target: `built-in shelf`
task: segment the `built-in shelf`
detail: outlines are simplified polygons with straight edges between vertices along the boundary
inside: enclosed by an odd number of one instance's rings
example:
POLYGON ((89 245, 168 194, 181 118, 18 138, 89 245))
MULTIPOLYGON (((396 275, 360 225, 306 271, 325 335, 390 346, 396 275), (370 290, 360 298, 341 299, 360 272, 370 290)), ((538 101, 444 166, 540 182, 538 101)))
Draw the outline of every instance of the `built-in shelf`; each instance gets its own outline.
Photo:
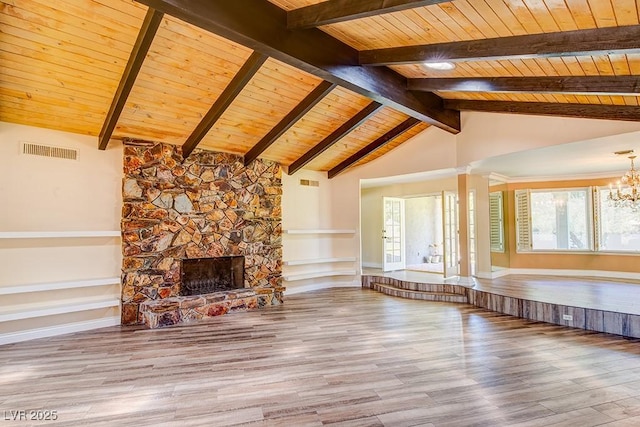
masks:
POLYGON ((26 305, 15 311, 0 313, 0 322, 5 322, 32 318, 71 313, 104 308, 118 307, 120 304, 120 299, 104 299, 102 300, 92 300, 80 301, 72 303, 68 303, 63 305, 54 305, 46 307, 38 306, 30 306, 26 305))
POLYGON ((27 231, 5 232, 0 232, 0 239, 22 239, 45 238, 79 238, 102 237, 120 237, 122 232, 118 231, 27 231))
POLYGON ((357 258, 353 257, 340 257, 336 258, 332 258, 310 259, 305 259, 284 261, 283 264, 288 266, 301 265, 316 264, 327 263, 350 262, 355 262, 357 258))
POLYGON ((299 234, 297 235, 306 234, 354 234, 356 230, 352 229, 291 229, 287 230, 283 230, 283 233, 288 234, 299 234))
POLYGON ((47 291, 65 289, 83 288, 112 285, 116 285, 120 283, 120 277, 115 277, 113 278, 106 278, 61 282, 43 283, 5 287, 0 287, 0 295, 5 295, 47 291))
POLYGON ((321 271, 292 274, 284 275, 283 278, 286 281, 294 281, 325 277, 340 276, 351 276, 356 275, 356 270, 332 270, 328 271, 321 271))

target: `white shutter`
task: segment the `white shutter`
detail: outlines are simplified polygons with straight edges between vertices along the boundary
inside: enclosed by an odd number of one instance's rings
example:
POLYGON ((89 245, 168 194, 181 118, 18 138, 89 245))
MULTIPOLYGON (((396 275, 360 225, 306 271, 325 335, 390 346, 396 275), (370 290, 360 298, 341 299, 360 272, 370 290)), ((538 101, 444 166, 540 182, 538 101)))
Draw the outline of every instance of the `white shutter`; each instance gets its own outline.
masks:
POLYGON ((505 247, 504 242, 504 226, 503 201, 502 192, 493 192, 489 194, 489 203, 490 215, 489 219, 490 225, 490 247, 492 252, 504 252, 505 247))
POLYGON ((531 225, 530 202, 530 194, 529 190, 517 190, 515 193, 516 227, 516 248, 517 252, 527 252, 532 250, 531 225))
POLYGON ((596 187, 592 187, 592 198, 593 226, 593 235, 594 249, 599 252, 601 243, 601 211, 601 189, 596 187))

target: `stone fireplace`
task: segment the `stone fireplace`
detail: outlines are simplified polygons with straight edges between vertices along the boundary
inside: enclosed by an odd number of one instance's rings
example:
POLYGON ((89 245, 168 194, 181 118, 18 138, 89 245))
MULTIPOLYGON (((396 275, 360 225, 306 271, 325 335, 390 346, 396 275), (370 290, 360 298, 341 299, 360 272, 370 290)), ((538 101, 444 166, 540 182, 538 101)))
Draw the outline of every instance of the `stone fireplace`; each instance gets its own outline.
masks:
POLYGON ((245 167, 240 156, 196 149, 186 160, 182 158, 180 147, 161 143, 127 140, 124 144, 124 165, 122 227, 123 243, 122 303, 122 324, 149 324, 148 310, 153 311, 153 323, 161 326, 200 318, 237 309, 278 303, 282 303, 281 193, 281 169, 279 164, 259 159, 245 167), (232 281, 238 289, 208 291, 202 289, 191 292, 183 287, 185 278, 190 278, 189 268, 199 263, 195 259, 218 259, 236 263, 232 281), (238 269, 239 259, 243 263, 242 273, 238 269))

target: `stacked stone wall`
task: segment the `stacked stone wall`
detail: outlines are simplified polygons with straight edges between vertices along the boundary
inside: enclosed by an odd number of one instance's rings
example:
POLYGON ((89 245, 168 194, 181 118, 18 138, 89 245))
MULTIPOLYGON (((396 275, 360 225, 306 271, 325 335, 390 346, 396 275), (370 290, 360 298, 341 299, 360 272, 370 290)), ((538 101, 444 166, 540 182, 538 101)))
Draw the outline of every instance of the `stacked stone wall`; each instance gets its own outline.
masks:
POLYGON ((282 279, 281 206, 281 168, 279 164, 259 159, 245 167, 240 156, 196 149, 187 159, 183 159, 180 147, 167 144, 141 141, 125 141, 124 154, 123 203, 121 226, 123 242, 122 303, 122 324, 137 324, 142 322, 140 303, 180 295, 180 259, 239 255, 245 256, 245 288, 280 288, 282 279))

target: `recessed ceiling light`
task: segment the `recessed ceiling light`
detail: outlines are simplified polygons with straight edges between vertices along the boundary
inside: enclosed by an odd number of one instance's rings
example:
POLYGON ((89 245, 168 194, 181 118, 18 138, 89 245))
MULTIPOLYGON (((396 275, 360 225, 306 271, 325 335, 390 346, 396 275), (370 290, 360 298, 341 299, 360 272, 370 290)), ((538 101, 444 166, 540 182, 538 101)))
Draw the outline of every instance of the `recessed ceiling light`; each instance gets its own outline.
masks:
POLYGON ((455 68, 455 64, 451 62, 425 62, 424 65, 429 68, 442 71, 451 70, 455 68))

